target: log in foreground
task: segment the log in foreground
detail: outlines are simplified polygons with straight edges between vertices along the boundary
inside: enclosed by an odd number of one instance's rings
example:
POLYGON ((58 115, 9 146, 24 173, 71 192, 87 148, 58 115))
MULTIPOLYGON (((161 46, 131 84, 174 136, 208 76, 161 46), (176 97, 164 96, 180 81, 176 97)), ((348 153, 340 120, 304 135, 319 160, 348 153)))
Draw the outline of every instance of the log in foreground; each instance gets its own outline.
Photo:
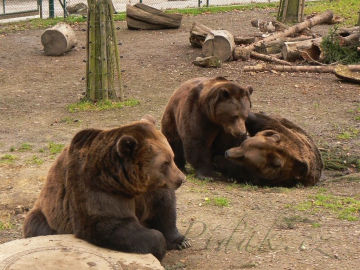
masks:
MULTIPOLYGON (((279 65, 257 64, 259 65, 251 66, 244 66, 243 71, 246 72, 254 72, 269 71, 290 72, 307 72, 328 73, 335 73, 335 68, 338 66, 291 66, 279 65)), ((345 66, 351 71, 360 71, 360 65, 349 65, 345 66)))
POLYGON ((67 23, 60 22, 51 28, 45 30, 41 37, 41 42, 44 48, 44 54, 50 56, 57 56, 61 55, 75 47, 77 43, 75 33, 71 27, 67 23))
POLYGON ((182 16, 181 14, 167 14, 159 10, 146 5, 141 3, 138 3, 133 6, 127 4, 126 9, 127 25, 129 29, 144 29, 142 30, 156 29, 179 28, 181 24, 182 16))
POLYGON ((250 52, 254 50, 256 47, 260 47, 262 43, 268 42, 276 39, 289 36, 298 33, 307 28, 310 28, 316 25, 324 23, 330 23, 333 17, 333 12, 329 10, 324 12, 302 22, 290 27, 282 32, 277 32, 263 39, 245 47, 239 46, 235 47, 234 54, 234 59, 237 60, 237 59, 248 60, 250 56, 250 52))

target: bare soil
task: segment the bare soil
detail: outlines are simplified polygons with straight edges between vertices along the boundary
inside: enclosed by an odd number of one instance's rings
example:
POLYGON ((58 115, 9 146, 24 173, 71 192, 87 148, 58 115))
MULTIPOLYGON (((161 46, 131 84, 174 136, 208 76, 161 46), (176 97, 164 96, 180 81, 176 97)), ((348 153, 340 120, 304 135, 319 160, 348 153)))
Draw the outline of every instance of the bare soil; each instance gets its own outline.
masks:
MULTIPOLYGON (((193 65, 192 61, 200 54, 200 50, 189 46, 189 30, 193 21, 198 21, 211 27, 227 29, 237 35, 248 35, 254 32, 249 20, 256 18, 272 18, 273 10, 254 10, 250 11, 185 16, 180 29, 155 31, 128 31, 124 22, 118 22, 117 36, 121 42, 122 66, 126 97, 138 99, 141 105, 109 111, 69 113, 66 105, 78 102, 85 89, 85 24, 74 25, 79 42, 76 49, 61 57, 49 57, 43 55, 40 39, 43 30, 34 30, 0 35, 0 158, 9 155, 17 158, 12 162, 1 159, 0 167, 0 243, 21 238, 21 228, 26 211, 31 208, 42 186, 49 168, 57 155, 49 153, 48 143, 68 144, 76 132, 84 128, 112 128, 140 118, 145 114, 153 114, 159 123, 166 104, 174 89, 186 80, 199 76, 225 76, 246 85, 252 85, 255 90, 252 96, 253 111, 262 111, 283 116, 303 127, 322 149, 335 149, 346 157, 360 160, 360 120, 360 89, 358 85, 343 83, 332 74, 300 73, 243 73, 243 65, 256 64, 255 60, 224 63, 220 69, 205 69, 193 65)), ((321 206, 318 211, 308 208, 300 209, 301 202, 314 202, 314 195, 321 194, 360 200, 360 177, 355 166, 339 171, 324 171, 321 183, 313 188, 262 188, 225 182, 200 181, 191 177, 177 192, 178 228, 191 239, 192 247, 182 251, 169 251, 162 263, 168 269, 360 269, 360 220, 351 221, 340 219, 335 211, 321 206), (224 206, 214 203, 215 197, 228 204, 224 206)), ((328 26, 319 26, 314 29, 323 34, 327 33, 328 26)))

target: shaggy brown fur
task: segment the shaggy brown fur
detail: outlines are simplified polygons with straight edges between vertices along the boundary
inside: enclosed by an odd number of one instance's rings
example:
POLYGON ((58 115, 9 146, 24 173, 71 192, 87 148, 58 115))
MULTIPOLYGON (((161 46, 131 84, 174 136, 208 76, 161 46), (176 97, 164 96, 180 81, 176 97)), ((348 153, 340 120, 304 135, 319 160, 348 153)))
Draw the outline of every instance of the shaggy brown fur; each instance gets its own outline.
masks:
POLYGON ((25 219, 24 230, 24 236, 29 237, 52 234, 73 234, 96 245, 127 252, 142 253, 151 253, 159 259, 164 257, 166 249, 182 248, 189 246, 183 235, 179 233, 176 227, 176 207, 174 190, 179 187, 185 178, 184 174, 177 168, 173 160, 173 153, 165 137, 154 127, 150 117, 145 119, 119 128, 108 130, 86 129, 76 134, 71 143, 60 155, 50 170, 45 184, 33 208, 25 219))
POLYGON ((174 92, 168 103, 162 118, 162 131, 168 140, 175 154, 175 162, 179 168, 183 170, 187 160, 195 169, 198 177, 214 176, 211 160, 211 156, 213 143, 218 134, 223 131, 236 137, 241 136, 246 133, 245 122, 251 107, 250 95, 253 91, 251 87, 244 88, 234 82, 221 77, 214 78, 196 78, 185 82, 174 92))
POLYGON ((260 113, 251 113, 246 122, 247 129, 251 137, 242 142, 240 146, 234 147, 225 152, 225 157, 231 161, 226 162, 218 158, 215 162, 228 176, 240 179, 257 184, 273 186, 274 185, 292 186, 300 183, 306 186, 313 185, 319 181, 323 166, 320 153, 313 141, 307 133, 295 124, 284 118, 273 118, 260 113))

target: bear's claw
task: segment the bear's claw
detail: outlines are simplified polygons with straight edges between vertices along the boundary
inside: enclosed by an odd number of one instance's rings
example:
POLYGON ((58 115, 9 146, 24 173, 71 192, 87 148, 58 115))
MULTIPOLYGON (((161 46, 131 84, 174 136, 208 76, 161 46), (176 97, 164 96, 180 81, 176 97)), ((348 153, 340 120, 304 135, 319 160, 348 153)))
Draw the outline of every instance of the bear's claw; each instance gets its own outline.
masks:
POLYGON ((189 239, 184 239, 181 243, 177 245, 177 249, 180 250, 185 249, 191 247, 191 243, 190 243, 189 239))

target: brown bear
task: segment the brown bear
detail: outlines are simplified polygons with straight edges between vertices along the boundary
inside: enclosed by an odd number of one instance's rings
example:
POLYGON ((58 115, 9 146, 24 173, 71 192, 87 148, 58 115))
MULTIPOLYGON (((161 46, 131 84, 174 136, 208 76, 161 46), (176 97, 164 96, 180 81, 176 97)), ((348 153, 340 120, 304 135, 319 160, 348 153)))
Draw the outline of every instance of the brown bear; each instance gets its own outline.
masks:
POLYGON ((176 225, 176 212, 175 191, 185 179, 184 174, 175 165, 173 152, 165 137, 155 127, 151 119, 147 118, 112 130, 85 129, 76 134, 72 140, 70 146, 64 149, 51 168, 44 186, 33 208, 26 217, 24 225, 24 236, 29 237, 53 234, 74 234, 78 237, 96 245, 125 252, 142 253, 151 253, 161 261, 167 249, 179 249, 189 247, 189 242, 178 231, 176 225))
POLYGON ((310 136, 302 129, 285 118, 270 117, 262 113, 250 113, 246 121, 246 127, 251 137, 247 138, 238 146, 231 148, 225 152, 225 158, 230 161, 227 162, 218 157, 215 159, 216 166, 229 177, 261 185, 272 186, 293 186, 300 183, 306 186, 313 185, 319 181, 322 171, 323 165, 320 153, 310 136))
POLYGON ((178 167, 184 171, 186 161, 189 162, 196 171, 197 177, 213 177, 214 173, 212 162, 213 143, 218 134, 223 131, 236 137, 241 136, 246 133, 245 121, 250 110, 251 105, 250 96, 253 90, 251 87, 242 87, 237 83, 221 77, 209 78, 202 77, 189 80, 184 83, 174 92, 167 105, 162 118, 161 129, 168 140, 175 154, 175 162, 178 167))

